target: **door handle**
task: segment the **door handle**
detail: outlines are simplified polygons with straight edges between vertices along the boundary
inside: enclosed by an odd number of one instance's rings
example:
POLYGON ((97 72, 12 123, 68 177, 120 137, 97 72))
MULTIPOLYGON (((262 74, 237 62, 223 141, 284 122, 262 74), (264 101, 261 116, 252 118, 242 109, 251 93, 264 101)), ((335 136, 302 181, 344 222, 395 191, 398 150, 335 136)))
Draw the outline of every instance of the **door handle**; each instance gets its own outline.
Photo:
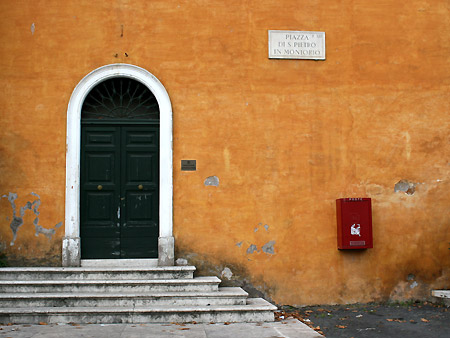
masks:
POLYGON ((139 186, 138 184, 138 189, 140 190, 144 190, 142 189, 144 188, 142 184, 140 184, 139 186))
POLYGON ((103 189, 102 185, 98 185, 97 188, 98 190, 102 190, 103 189))

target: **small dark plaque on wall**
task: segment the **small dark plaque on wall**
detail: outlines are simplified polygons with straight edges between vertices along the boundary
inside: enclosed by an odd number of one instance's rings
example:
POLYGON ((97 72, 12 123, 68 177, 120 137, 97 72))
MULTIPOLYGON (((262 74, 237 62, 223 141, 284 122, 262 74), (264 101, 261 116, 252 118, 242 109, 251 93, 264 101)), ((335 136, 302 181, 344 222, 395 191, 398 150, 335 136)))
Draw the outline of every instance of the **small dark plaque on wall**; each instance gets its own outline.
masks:
POLYGON ((196 160, 181 160, 181 170, 184 171, 196 171, 196 160))

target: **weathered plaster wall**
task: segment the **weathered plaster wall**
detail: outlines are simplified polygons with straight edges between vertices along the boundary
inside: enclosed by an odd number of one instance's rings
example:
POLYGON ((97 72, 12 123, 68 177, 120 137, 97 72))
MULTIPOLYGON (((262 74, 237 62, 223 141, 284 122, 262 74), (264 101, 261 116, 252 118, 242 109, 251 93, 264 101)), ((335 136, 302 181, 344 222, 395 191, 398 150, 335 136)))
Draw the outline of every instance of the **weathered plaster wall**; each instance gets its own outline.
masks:
POLYGON ((171 97, 174 113, 174 232, 178 257, 199 265, 200 273, 214 272, 234 282, 259 291, 279 304, 333 303, 427 297, 430 287, 450 287, 449 87, 450 17, 446 0, 376 1, 363 0, 319 1, 167 1, 37 1, 0 1, 1 96, 0 105, 1 138, 0 149, 1 195, 17 194, 16 211, 36 198, 30 192, 40 195, 39 224, 56 232, 50 237, 35 235, 34 214, 29 208, 12 247, 12 207, 7 197, 0 199, 0 238, 8 256, 22 262, 57 262, 64 228, 54 226, 64 219, 65 132, 67 103, 76 84, 89 72, 103 65, 118 62, 132 63, 148 70, 160 79, 171 97), (363 252, 339 252, 336 248, 335 199, 343 197, 371 197, 373 201, 374 248, 363 252), (267 32, 271 29, 326 31, 327 61, 268 60, 267 55, 267 32), (180 172, 180 159, 197 159, 197 172, 180 172))

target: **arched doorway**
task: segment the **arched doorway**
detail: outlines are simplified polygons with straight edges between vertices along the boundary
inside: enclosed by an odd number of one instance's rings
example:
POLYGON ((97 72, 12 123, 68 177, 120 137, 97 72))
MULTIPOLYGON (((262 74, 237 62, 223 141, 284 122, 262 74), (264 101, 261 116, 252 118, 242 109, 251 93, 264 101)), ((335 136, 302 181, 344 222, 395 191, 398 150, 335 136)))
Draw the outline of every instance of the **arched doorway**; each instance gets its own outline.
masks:
MULTIPOLYGON (((173 265, 174 255, 174 242, 172 234, 173 225, 172 221, 173 217, 172 198, 173 194, 172 181, 172 111, 169 97, 164 87, 151 73, 139 67, 126 64, 115 64, 102 67, 95 70, 82 79, 73 92, 69 104, 67 114, 67 143, 66 166, 66 191, 65 236, 63 240, 63 266, 79 266, 81 262, 82 242, 80 238, 80 210, 84 210, 80 204, 81 180, 80 169, 82 149, 81 144, 81 112, 86 99, 91 91, 98 85, 112 79, 121 78, 127 80, 133 80, 147 88, 153 94, 160 112, 159 147, 159 177, 158 181, 159 189, 159 217, 158 256, 155 260, 155 265, 173 265)), ((133 130, 133 127, 122 127, 123 121, 115 127, 114 137, 125 140, 133 130)), ((145 135, 155 127, 148 127, 151 123, 144 127, 145 123, 136 128, 146 128, 145 135)), ((145 192, 147 183, 137 184, 137 190, 141 184, 145 192)), ((149 162, 145 159, 140 163, 145 167, 149 162)), ((104 188, 97 184, 97 192, 104 188)), ((126 188, 120 193, 125 193, 126 188)), ((116 215, 118 210, 113 210, 116 215)), ((139 129, 138 133, 144 131, 139 129)))

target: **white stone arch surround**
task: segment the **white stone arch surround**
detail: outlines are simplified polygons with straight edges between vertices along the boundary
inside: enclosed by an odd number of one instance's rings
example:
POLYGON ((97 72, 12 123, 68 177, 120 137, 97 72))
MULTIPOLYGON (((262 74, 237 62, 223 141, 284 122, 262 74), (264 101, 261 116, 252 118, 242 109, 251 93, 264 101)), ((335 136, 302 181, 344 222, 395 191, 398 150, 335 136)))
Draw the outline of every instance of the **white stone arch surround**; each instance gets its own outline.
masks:
POLYGON ((81 110, 84 100, 91 89, 104 80, 116 77, 127 77, 138 81, 147 86, 156 98, 160 109, 160 201, 159 214, 160 226, 158 246, 158 265, 165 266, 174 264, 173 213, 173 169, 172 161, 173 157, 172 138, 172 108, 169 96, 164 87, 156 77, 144 69, 130 64, 111 64, 96 69, 84 77, 78 84, 72 94, 68 105, 67 118, 66 165, 65 219, 65 235, 62 248, 62 266, 80 266, 81 262, 80 219, 80 162, 81 140, 81 110))

